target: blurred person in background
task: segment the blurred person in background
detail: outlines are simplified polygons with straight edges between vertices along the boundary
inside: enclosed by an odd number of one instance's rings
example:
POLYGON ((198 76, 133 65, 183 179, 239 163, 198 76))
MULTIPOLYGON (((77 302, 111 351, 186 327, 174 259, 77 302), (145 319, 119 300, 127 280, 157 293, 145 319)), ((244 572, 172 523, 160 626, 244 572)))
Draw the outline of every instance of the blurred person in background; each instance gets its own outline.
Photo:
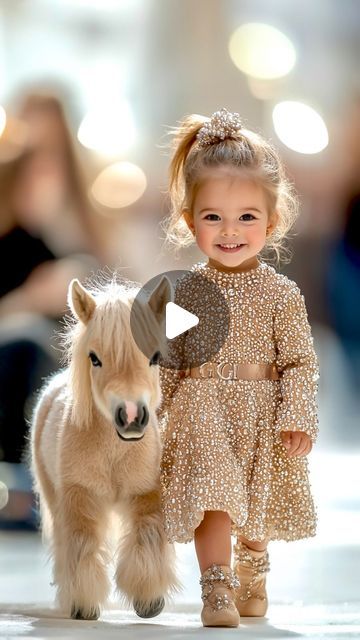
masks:
MULTIPOLYGON (((348 117, 344 117, 345 127, 342 137, 346 147, 345 157, 347 162, 346 181, 343 190, 343 209, 340 234, 332 248, 327 274, 327 289, 329 309, 334 329, 339 337, 346 357, 350 373, 349 378, 352 382, 352 396, 357 399, 360 386, 360 94, 353 101, 348 108, 348 117)), ((355 434, 350 434, 351 440, 355 434)))
POLYGON ((16 158, 0 163, 0 265, 1 271, 0 294, 0 464, 2 480, 10 484, 9 503, 0 514, 2 526, 27 525, 32 523, 32 497, 25 464, 23 464, 27 429, 26 419, 30 417, 34 394, 44 378, 59 367, 59 356, 51 341, 60 319, 66 311, 66 298, 69 281, 75 277, 82 280, 106 261, 103 242, 97 227, 97 217, 87 198, 72 140, 60 101, 55 96, 31 95, 24 100, 19 116, 26 129, 26 145, 16 158))

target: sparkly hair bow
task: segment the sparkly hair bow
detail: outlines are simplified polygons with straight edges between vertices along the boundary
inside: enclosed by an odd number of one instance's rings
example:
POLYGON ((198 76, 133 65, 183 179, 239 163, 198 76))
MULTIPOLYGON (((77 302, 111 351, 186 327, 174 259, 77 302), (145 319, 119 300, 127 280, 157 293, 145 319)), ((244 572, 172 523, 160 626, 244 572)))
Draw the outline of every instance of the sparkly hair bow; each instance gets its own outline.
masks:
POLYGON ((198 146, 201 148, 218 142, 227 138, 235 138, 242 127, 241 119, 239 114, 235 112, 230 112, 225 108, 222 109, 213 113, 210 120, 203 125, 197 134, 198 146))

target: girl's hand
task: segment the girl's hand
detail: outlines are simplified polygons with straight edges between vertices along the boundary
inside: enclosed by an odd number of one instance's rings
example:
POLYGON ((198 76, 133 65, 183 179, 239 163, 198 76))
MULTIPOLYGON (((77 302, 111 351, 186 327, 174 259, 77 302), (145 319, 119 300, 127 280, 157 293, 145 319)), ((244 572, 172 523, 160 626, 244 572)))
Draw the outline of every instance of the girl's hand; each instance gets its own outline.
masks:
POLYGON ((289 457, 300 456, 305 456, 309 454, 312 448, 312 443, 309 435, 303 432, 299 431, 281 431, 280 434, 282 442, 286 449, 289 457))

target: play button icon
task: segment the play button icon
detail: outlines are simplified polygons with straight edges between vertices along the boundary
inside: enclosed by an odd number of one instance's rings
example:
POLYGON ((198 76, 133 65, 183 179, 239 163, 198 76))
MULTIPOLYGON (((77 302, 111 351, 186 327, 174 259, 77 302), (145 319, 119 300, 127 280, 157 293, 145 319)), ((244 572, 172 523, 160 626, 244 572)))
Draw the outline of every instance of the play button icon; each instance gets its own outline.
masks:
POLYGON ((170 369, 185 370, 191 367, 197 367, 215 358, 227 339, 230 323, 229 308, 225 293, 217 283, 197 269, 168 271, 158 274, 141 287, 131 305, 130 324, 133 337, 138 347, 151 363, 155 361, 162 366, 170 369))
POLYGON ((194 314, 172 302, 168 302, 166 305, 166 336, 168 339, 172 339, 198 324, 199 318, 194 314))

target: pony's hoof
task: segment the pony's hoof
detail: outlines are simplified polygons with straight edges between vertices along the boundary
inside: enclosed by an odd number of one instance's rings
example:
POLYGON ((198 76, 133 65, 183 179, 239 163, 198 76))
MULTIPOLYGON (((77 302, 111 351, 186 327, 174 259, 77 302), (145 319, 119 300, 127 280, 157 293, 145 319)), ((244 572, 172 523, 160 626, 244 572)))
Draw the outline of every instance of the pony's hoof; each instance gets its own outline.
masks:
POLYGON ((145 618, 149 618, 154 617, 160 614, 163 609, 165 605, 165 601, 163 597, 162 597, 150 602, 150 604, 146 604, 145 602, 138 600, 134 600, 133 604, 136 614, 140 617, 145 618))
POLYGON ((97 620, 100 616, 100 610, 97 606, 89 612, 91 613, 85 613, 81 608, 77 608, 73 607, 71 611, 71 618, 77 620, 97 620))

